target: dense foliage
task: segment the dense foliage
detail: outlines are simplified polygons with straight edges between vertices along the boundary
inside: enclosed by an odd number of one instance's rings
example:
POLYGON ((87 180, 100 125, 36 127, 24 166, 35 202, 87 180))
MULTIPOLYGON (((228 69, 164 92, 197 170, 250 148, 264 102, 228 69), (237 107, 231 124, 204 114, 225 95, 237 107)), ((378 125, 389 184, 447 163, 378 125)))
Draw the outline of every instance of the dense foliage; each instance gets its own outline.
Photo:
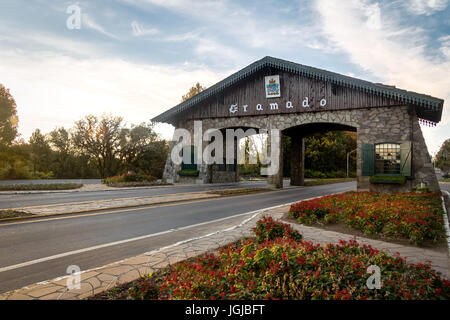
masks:
POLYGON ((371 176, 369 180, 371 184, 372 183, 377 183, 400 184, 402 185, 406 183, 406 177, 404 176, 390 176, 379 175, 375 176, 371 176))
POLYGON ((139 125, 134 125, 129 128, 124 126, 121 118, 105 115, 99 118, 90 115, 76 123, 75 127, 70 130, 63 128, 56 128, 48 134, 43 134, 38 128, 31 136, 28 143, 22 140, 7 146, 0 147, 0 179, 93 178, 113 176, 131 170, 139 173, 162 177, 168 150, 168 144, 155 133, 153 123, 143 123, 139 125))
POLYGON ((342 194, 326 196, 293 204, 290 209, 289 215, 304 224, 311 224, 319 221, 327 223, 344 223, 347 227, 358 229, 367 234, 382 234, 409 239, 412 243, 419 244, 426 240, 438 241, 444 234, 442 203, 439 196, 431 193, 395 193, 391 194, 371 192, 347 192, 342 194))
MULTIPOLYGON (((305 177, 316 178, 338 178, 346 176, 347 160, 347 153, 355 149, 356 149, 356 132, 340 131, 331 131, 323 133, 318 133, 305 138, 305 167, 311 171, 305 173, 305 177), (322 177, 315 176, 313 172, 320 172, 326 175, 322 177)), ((356 165, 356 152, 350 153, 349 162, 350 171, 354 176, 356 165)))
POLYGON ((367 245, 360 246, 356 241, 342 241, 338 244, 322 246, 299 240, 299 235, 283 224, 265 219, 259 222, 255 231, 267 230, 263 233, 259 232, 258 240, 246 239, 223 248, 216 254, 206 254, 177 264, 157 273, 145 276, 131 286, 129 290, 129 298, 134 299, 334 299, 338 300, 357 299, 450 299, 450 282, 443 279, 426 264, 408 265, 400 256, 392 257, 367 245), (366 283, 371 274, 366 271, 370 265, 378 265, 381 270, 381 289, 369 289, 366 283))
POLYGON ((109 185, 126 182, 153 182, 157 180, 157 178, 153 176, 144 174, 137 174, 133 172, 128 172, 121 175, 110 177, 102 180, 102 183, 109 185))
POLYGON ((446 140, 445 140, 440 149, 436 155, 435 160, 435 166, 443 170, 443 172, 447 174, 450 170, 450 138, 446 140))
POLYGON ((83 185, 82 184, 72 183, 51 183, 49 184, 26 184, 4 185, 0 185, 0 191, 20 191, 41 190, 64 190, 77 189, 82 187, 83 185))
POLYGON ((14 99, 7 88, 0 84, 0 146, 8 146, 15 139, 18 134, 18 125, 17 108, 16 103, 14 99))

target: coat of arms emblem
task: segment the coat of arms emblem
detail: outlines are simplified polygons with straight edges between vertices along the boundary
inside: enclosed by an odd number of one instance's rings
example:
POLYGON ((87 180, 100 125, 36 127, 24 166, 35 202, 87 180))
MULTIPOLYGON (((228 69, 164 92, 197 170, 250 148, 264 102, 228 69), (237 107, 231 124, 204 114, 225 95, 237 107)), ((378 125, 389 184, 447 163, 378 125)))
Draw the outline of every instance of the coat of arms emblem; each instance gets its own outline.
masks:
POLYGON ((276 75, 272 76, 266 76, 265 78, 265 82, 266 98, 279 97, 281 96, 279 75, 276 75))

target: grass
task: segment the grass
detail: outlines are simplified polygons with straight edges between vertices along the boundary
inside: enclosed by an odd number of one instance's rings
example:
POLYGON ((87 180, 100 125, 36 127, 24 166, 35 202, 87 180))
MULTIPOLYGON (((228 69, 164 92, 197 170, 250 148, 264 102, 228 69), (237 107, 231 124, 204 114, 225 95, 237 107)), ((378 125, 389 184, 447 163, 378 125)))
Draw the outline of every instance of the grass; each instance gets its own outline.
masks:
POLYGON ((450 178, 442 178, 438 180, 440 181, 438 182, 450 182, 450 178))
POLYGON ((155 181, 152 182, 148 181, 140 181, 142 182, 137 181, 135 182, 124 182, 110 183, 106 184, 110 187, 118 188, 133 187, 140 187, 153 186, 172 185, 168 183, 163 183, 155 181))
POLYGON ((222 196, 234 196, 252 194, 260 193, 265 192, 272 191, 271 189, 267 188, 236 188, 238 189, 233 189, 219 190, 209 191, 208 193, 212 194, 216 194, 222 196))
POLYGON ((353 181, 357 180, 354 178, 326 178, 324 179, 317 179, 305 181, 304 184, 306 186, 312 186, 329 184, 346 182, 353 181))
POLYGON ((5 210, 0 210, 0 219, 11 218, 18 217, 31 216, 32 214, 24 212, 7 209, 5 210))
POLYGON ((68 190, 81 188, 84 184, 66 183, 62 183, 60 184, 28 184, 6 185, 0 185, 0 191, 26 191, 47 190, 68 190))

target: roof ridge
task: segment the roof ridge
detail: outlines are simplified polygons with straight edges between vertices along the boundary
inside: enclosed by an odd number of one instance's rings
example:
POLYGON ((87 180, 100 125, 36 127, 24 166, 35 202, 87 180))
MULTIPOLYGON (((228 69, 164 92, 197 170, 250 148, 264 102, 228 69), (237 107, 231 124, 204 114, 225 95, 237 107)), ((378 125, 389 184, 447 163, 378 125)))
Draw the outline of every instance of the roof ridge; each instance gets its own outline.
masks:
POLYGON ((322 69, 301 64, 269 56, 265 56, 241 69, 187 100, 182 102, 152 119, 154 121, 163 121, 171 116, 184 110, 195 104, 200 102, 234 84, 265 67, 272 67, 289 72, 296 73, 304 76, 323 81, 327 81, 337 85, 348 87, 352 89, 361 90, 366 93, 375 94, 413 104, 429 109, 440 112, 439 119, 441 115, 444 100, 432 96, 384 85, 322 69))

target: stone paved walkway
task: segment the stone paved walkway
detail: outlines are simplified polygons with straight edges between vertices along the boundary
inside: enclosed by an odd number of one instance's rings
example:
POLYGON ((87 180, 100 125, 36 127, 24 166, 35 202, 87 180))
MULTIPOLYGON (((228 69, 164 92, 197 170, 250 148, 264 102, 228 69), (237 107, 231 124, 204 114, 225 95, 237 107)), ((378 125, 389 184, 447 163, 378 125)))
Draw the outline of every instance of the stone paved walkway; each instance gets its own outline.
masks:
MULTIPOLYGON (((243 237, 253 235, 251 230, 262 216, 271 216, 275 219, 281 219, 289 209, 289 205, 260 210, 242 217, 238 222, 225 220, 218 225, 213 225, 215 232, 204 228, 204 234, 192 239, 180 242, 173 245, 94 269, 86 271, 81 274, 81 285, 80 289, 67 290, 67 276, 44 282, 6 293, 0 295, 0 300, 15 299, 83 299, 111 288, 117 285, 133 281, 143 275, 156 271, 169 265, 216 249, 226 244, 237 240, 243 237)), ((449 261, 448 253, 444 253, 418 248, 358 237, 357 241, 362 244, 366 244, 385 251, 393 256, 398 252, 403 257, 407 257, 407 262, 412 263, 431 261, 432 268, 442 273, 445 277, 450 278, 449 261)), ((301 225, 293 224, 293 227, 301 232, 304 240, 322 244, 327 243, 337 243, 339 239, 346 240, 353 239, 353 236, 301 225)))

